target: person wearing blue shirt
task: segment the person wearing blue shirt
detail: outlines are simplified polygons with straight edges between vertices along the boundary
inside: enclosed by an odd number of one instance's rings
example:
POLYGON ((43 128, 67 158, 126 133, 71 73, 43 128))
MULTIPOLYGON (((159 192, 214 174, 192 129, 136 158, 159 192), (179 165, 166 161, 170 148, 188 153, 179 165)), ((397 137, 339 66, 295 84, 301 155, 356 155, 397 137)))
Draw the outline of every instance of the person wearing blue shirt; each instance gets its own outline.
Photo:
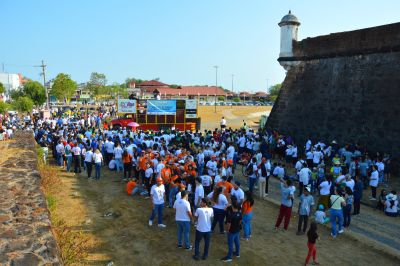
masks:
POLYGON ((313 205, 314 207, 314 199, 312 195, 310 195, 311 189, 309 186, 305 186, 307 187, 304 187, 304 193, 300 197, 299 207, 298 211, 299 215, 298 226, 297 235, 300 235, 305 234, 308 224, 308 218, 312 212, 311 213, 312 207, 313 205), (303 224, 303 230, 301 230, 302 226, 303 224))
POLYGON ((278 230, 283 219, 285 219, 284 224, 284 230, 288 230, 289 223, 290 221, 292 208, 293 204, 294 194, 295 189, 292 185, 292 180, 288 179, 289 180, 285 180, 281 178, 280 180, 281 184, 281 202, 279 214, 275 226, 275 230, 278 230))

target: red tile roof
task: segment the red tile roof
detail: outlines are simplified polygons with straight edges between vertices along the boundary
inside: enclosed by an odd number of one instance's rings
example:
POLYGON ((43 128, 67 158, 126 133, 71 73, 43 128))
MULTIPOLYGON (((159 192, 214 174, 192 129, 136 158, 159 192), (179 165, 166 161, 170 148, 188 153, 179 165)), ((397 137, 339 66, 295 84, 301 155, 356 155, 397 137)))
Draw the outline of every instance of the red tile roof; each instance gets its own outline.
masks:
POLYGON ((141 87, 154 86, 160 87, 161 86, 170 86, 167 84, 163 83, 156 80, 151 80, 149 81, 145 81, 139 84, 137 84, 137 87, 141 87))
POLYGON ((157 88, 157 92, 158 90, 161 95, 167 94, 168 95, 179 95, 195 95, 193 96, 202 95, 208 95, 212 96, 213 95, 224 96, 227 94, 224 90, 219 87, 211 86, 181 86, 177 88, 160 88, 162 87, 157 88))
POLYGON ((268 93, 263 92, 259 91, 261 92, 256 92, 254 95, 258 97, 264 97, 268 96, 268 93))
POLYGON ((242 96, 247 96, 245 97, 252 95, 248 92, 240 92, 239 95, 242 96))

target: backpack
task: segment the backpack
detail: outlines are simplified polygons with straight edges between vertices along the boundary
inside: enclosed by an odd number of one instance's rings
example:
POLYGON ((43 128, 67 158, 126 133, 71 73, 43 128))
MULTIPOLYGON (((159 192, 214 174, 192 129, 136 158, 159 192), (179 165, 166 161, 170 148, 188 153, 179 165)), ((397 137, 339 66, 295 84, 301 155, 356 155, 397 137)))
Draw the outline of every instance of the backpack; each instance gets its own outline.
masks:
POLYGON ((249 163, 246 168, 246 175, 251 176, 249 175, 253 175, 254 171, 254 166, 253 168, 254 164, 253 163, 249 163))

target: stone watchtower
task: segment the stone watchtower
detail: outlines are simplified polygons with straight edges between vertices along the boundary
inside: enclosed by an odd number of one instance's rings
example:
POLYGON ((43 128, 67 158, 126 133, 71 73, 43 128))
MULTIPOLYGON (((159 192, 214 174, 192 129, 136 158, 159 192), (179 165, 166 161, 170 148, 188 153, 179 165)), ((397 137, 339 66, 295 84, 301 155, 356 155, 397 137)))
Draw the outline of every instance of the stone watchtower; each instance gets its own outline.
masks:
POLYGON ((295 66, 297 62, 290 60, 285 60, 293 57, 293 42, 298 40, 298 28, 300 25, 300 23, 296 16, 292 14, 290 10, 288 14, 284 16, 278 25, 279 25, 281 29, 280 52, 278 61, 279 61, 281 65, 286 69, 284 70, 289 70, 291 66, 295 66))

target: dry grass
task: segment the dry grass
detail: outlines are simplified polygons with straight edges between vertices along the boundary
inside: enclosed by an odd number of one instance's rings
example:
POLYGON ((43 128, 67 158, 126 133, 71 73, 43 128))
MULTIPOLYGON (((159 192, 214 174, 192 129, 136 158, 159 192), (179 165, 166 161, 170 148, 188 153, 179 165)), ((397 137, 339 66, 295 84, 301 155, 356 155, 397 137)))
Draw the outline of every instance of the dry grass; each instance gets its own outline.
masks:
MULTIPOLYGON (((90 235, 86 233, 80 228, 75 229, 76 223, 73 227, 69 223, 70 217, 63 216, 65 208, 64 203, 66 201, 71 202, 70 198, 65 193, 68 189, 59 175, 60 170, 55 166, 45 165, 41 159, 42 158, 40 152, 38 152, 39 162, 38 167, 41 177, 41 188, 45 195, 52 222, 52 228, 60 250, 61 259, 65 265, 81 265, 88 256, 88 252, 93 245, 90 235)), ((69 211, 75 212, 70 216, 79 215, 75 210, 82 210, 82 202, 77 202, 77 209, 70 205, 69 211)))
POLYGON ((214 106, 199 106, 198 113, 199 117, 201 117, 201 125, 202 129, 209 129, 218 128, 220 125, 220 121, 223 115, 227 121, 227 126, 234 129, 239 128, 243 125, 243 119, 250 127, 256 127, 259 121, 262 114, 268 114, 272 107, 268 106, 217 106, 217 113, 214 106))
MULTIPOLYGON (((77 225, 81 224, 71 214, 80 202, 86 213, 86 218, 92 222, 85 227, 90 230, 90 234, 96 242, 96 247, 90 251, 85 263, 92 265, 104 265, 111 261, 118 265, 225 265, 219 260, 227 253, 226 237, 214 233, 211 238, 210 256, 207 261, 194 262, 191 258, 192 252, 176 248, 176 226, 174 220, 174 211, 170 209, 165 209, 164 221, 168 225, 164 231, 147 225, 150 212, 150 201, 140 196, 129 197, 124 192, 125 183, 121 182, 121 174, 103 169, 100 181, 89 180, 82 175, 71 178, 70 174, 62 173, 62 179, 69 191, 66 200, 72 202, 71 206, 65 205, 61 214, 66 219, 77 225), (108 212, 121 213, 119 218, 107 218, 102 215, 108 212), (79 197, 71 196, 71 192, 78 192, 79 197)), ((278 211, 278 207, 268 202, 256 199, 254 210, 253 229, 253 236, 250 242, 241 241, 241 258, 233 260, 232 265, 299 265, 304 261, 307 250, 305 237, 296 236, 297 219, 293 217, 290 227, 289 232, 276 232, 273 227, 278 211)), ((322 240, 318 244, 318 255, 321 263, 328 265, 334 264, 351 265, 370 265, 377 263, 388 265, 394 265, 393 259, 366 245, 343 236, 337 239, 331 239, 326 228, 320 226, 319 231, 322 240)), ((191 227, 191 244, 194 240, 194 228, 191 227)))

